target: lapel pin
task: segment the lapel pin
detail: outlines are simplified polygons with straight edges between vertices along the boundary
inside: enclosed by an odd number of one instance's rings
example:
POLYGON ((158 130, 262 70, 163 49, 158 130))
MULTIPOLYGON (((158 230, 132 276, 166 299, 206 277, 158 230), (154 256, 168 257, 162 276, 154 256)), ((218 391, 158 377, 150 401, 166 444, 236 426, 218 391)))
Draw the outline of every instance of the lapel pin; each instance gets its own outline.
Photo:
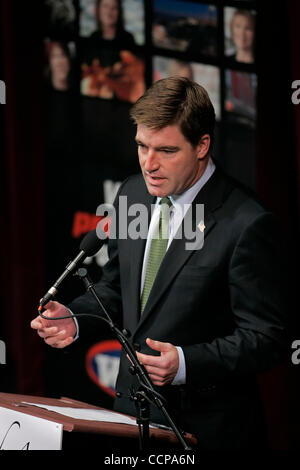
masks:
POLYGON ((203 233, 205 228, 205 226, 202 220, 198 225, 199 230, 203 233))

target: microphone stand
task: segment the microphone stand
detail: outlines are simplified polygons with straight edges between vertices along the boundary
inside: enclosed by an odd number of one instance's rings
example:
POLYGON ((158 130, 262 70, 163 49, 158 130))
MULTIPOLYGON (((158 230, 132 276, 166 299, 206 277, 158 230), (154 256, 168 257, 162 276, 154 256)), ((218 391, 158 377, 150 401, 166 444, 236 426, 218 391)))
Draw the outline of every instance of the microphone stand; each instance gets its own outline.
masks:
POLYGON ((79 268, 76 273, 83 282, 87 290, 91 292, 105 314, 111 329, 118 339, 121 345, 127 354, 132 365, 130 368, 130 372, 137 375, 138 378, 141 385, 141 390, 137 392, 133 392, 133 399, 139 409, 139 415, 137 419, 137 424, 142 426, 143 430, 142 446, 146 449, 149 445, 149 431, 150 411, 149 404, 152 403, 160 409, 184 449, 188 451, 192 450, 185 441, 182 434, 164 406, 163 402, 164 398, 159 393, 154 390, 152 383, 144 366, 140 364, 136 356, 136 353, 132 345, 128 339, 129 333, 127 330, 120 331, 113 321, 99 298, 89 277, 85 268, 79 268))

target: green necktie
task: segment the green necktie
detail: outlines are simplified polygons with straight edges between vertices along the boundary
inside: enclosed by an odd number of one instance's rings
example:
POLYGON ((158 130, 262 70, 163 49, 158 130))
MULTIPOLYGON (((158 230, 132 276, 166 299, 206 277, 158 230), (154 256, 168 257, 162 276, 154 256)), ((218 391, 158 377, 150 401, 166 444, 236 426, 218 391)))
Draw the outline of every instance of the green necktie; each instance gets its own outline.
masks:
POLYGON ((160 204, 160 213, 159 222, 154 232, 150 248, 147 264, 144 285, 141 300, 141 311, 142 313, 146 304, 158 270, 167 248, 169 232, 169 224, 170 208, 172 204, 169 198, 166 197, 161 199, 160 204))

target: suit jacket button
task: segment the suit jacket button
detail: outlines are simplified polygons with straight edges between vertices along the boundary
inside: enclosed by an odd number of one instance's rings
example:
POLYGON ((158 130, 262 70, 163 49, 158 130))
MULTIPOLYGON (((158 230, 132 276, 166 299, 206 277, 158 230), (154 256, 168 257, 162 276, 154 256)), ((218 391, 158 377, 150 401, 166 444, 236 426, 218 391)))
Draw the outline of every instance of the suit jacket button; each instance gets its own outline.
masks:
POLYGON ((138 343, 133 343, 133 346, 135 350, 136 351, 140 352, 141 348, 141 345, 138 343))

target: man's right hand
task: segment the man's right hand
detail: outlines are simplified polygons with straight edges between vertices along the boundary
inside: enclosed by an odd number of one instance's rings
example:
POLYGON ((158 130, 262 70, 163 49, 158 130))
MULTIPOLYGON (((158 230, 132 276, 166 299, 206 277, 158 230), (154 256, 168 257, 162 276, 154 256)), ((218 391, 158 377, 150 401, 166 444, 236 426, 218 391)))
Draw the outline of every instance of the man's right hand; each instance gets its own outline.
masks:
MULTIPOLYGON (((37 331, 39 336, 44 339, 45 343, 56 348, 63 348, 69 345, 73 342, 77 332, 75 321, 71 318, 60 320, 47 320, 38 315, 36 318, 31 321, 31 327, 37 331)), ((71 312, 63 305, 55 301, 50 301, 46 304, 44 313, 42 314, 48 317, 57 317, 69 315, 71 316, 71 312)))

